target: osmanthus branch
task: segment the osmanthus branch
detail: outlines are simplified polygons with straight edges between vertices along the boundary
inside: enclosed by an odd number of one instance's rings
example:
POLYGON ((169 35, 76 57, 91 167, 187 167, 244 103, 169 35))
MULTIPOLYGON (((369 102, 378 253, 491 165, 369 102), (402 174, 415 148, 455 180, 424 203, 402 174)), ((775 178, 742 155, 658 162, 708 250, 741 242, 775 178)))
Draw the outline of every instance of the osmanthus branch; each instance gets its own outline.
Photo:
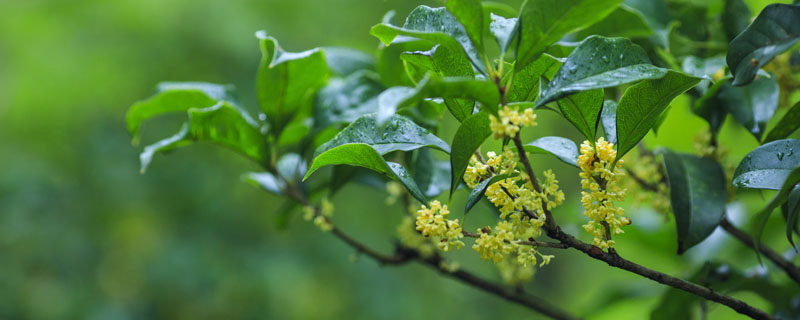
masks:
MULTIPOLYGON (((561 249, 566 249, 569 247, 563 243, 549 242, 544 242, 530 239, 528 240, 515 240, 514 243, 522 245, 538 247, 552 248, 561 249)), ((474 238, 477 239, 481 237, 480 234, 466 231, 462 231, 462 234, 466 237, 474 238)), ((510 243, 511 241, 506 240, 505 243, 510 243)))
MULTIPOLYGON (((735 311, 755 319, 775 319, 765 312, 750 305, 738 299, 718 293, 708 288, 645 267, 625 259, 618 255, 616 251, 609 248, 609 252, 605 252, 598 247, 581 241, 569 234, 562 231, 554 219, 548 208, 544 208, 546 219, 544 228, 548 236, 570 247, 578 250, 593 258, 604 262, 613 267, 625 270, 663 284, 727 306, 735 311)), ((514 139, 517 150, 534 186, 538 185, 529 161, 518 134, 514 139)))
MULTIPOLYGON (((791 262, 775 251, 763 244, 759 244, 758 250, 762 253, 777 266, 785 272, 791 279, 800 284, 800 269, 791 262)), ((750 235, 735 226, 724 216, 720 222, 720 227, 733 237, 745 245, 755 250, 756 250, 754 241, 750 235)), ((643 187, 649 190, 657 190, 655 186, 648 184, 642 179, 632 172, 629 172, 632 178, 643 187)))
MULTIPOLYGON (((517 290, 512 290, 484 279, 467 271, 461 269, 451 270, 443 266, 443 259, 438 255, 424 257, 415 250, 398 246, 392 255, 383 254, 358 241, 332 224, 329 232, 359 252, 373 259, 382 265, 401 265, 413 261, 417 261, 447 276, 461 281, 469 285, 531 309, 554 319, 572 320, 579 319, 566 311, 548 303, 542 299, 517 290)), ((289 185, 285 191, 293 199, 305 206, 311 206, 311 202, 289 185)), ((320 208, 312 205, 316 217, 320 215, 320 208)), ((541 246, 550 246, 547 244, 536 243, 541 246)))
POLYGON ((756 250, 754 241, 751 236, 736 227, 724 216, 720 222, 720 225, 724 230, 744 244, 749 247, 760 252, 777 266, 786 272, 786 274, 796 282, 800 284, 800 268, 799 268, 786 259, 781 255, 770 248, 760 243, 756 250))

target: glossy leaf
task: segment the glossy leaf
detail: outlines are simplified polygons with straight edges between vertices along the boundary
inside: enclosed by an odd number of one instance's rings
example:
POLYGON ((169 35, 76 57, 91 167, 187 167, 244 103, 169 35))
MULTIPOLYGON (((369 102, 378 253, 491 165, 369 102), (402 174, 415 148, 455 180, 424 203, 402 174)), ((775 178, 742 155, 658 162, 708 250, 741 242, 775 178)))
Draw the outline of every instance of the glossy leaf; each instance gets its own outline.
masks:
POLYGON ((718 94, 725 85, 729 83, 732 78, 728 77, 721 79, 708 88, 702 96, 693 103, 691 110, 696 114, 708 122, 711 130, 714 132, 718 132, 722 125, 727 115, 727 111, 724 104, 718 96, 718 94))
POLYGON ((634 82, 645 79, 657 79, 666 75, 667 70, 653 66, 643 49, 629 40, 622 38, 608 38, 597 36, 592 36, 583 41, 567 58, 563 65, 549 84, 543 88, 537 107, 577 92, 595 89, 611 87, 634 82))
POLYGON ((155 154, 191 144, 196 141, 209 141, 227 147, 248 157, 260 164, 265 165, 269 159, 269 151, 266 137, 261 131, 258 125, 248 114, 236 107, 226 102, 221 102, 211 107, 188 110, 188 120, 177 134, 145 147, 140 155, 141 171, 145 172, 155 154))
POLYGON ((413 171, 414 178, 417 184, 424 195, 428 197, 433 197, 437 196, 449 188, 450 184, 450 163, 446 160, 437 160, 429 149, 423 148, 415 152, 413 171))
POLYGON ((412 86, 417 85, 408 78, 405 64, 400 58, 404 52, 423 51, 431 49, 432 45, 429 41, 406 37, 398 37, 389 45, 384 45, 382 42, 376 54, 376 69, 381 78, 381 82, 387 87, 396 86, 412 86))
POLYGON ((250 183, 255 186, 259 187, 264 190, 272 193, 280 195, 285 187, 285 182, 268 172, 250 172, 242 175, 242 180, 250 183))
POLYGON ((712 77, 718 72, 725 67, 725 60, 724 56, 716 56, 704 59, 693 56, 689 56, 684 59, 681 65, 681 69, 686 73, 704 79, 694 88, 702 95, 707 91, 712 82, 712 77))
POLYGON ((509 102, 535 101, 538 97, 540 85, 540 78, 544 76, 549 79, 553 77, 564 62, 548 54, 543 54, 538 58, 519 70, 515 71, 511 85, 506 94, 506 100, 509 102))
POLYGON ((678 237, 678 255, 704 240, 716 229, 724 212, 727 199, 725 175, 718 163, 713 160, 689 154, 680 154, 667 150, 663 150, 664 164, 669 182, 671 205, 675 218, 678 237))
MULTIPOLYGON (((783 180, 777 181, 781 185, 776 194, 766 207, 757 213, 755 217, 754 247, 759 248, 762 235, 769 217, 773 211, 786 202, 789 198, 793 189, 800 183, 800 165, 789 172, 783 180)), ((757 255, 760 262, 760 250, 756 250, 757 255)))
POLYGON ((258 31, 255 36, 259 39, 262 57, 258 70, 256 86, 260 108, 266 115, 273 129, 272 133, 277 136, 285 125, 297 111, 311 106, 315 91, 325 84, 328 74, 327 62, 323 53, 319 48, 297 53, 283 51, 276 40, 268 35, 263 31, 258 31))
POLYGON ((579 154, 578 146, 571 140, 563 137, 551 136, 547 136, 535 140, 525 145, 525 150, 529 152, 543 154, 551 154, 564 162, 573 166, 578 166, 577 162, 579 154))
POLYGON ((474 206, 483 197, 488 186, 508 177, 508 175, 495 175, 481 182, 473 189, 471 191, 467 199, 465 207, 465 214, 469 212, 474 206))
POLYGON ((414 105, 424 98, 461 98, 479 101, 486 108, 492 112, 496 113, 496 109, 499 102, 499 93, 496 86, 492 83, 488 81, 479 79, 472 79, 460 77, 456 78, 434 78, 429 76, 424 79, 414 88, 404 87, 393 87, 388 89, 381 94, 378 99, 378 103, 379 107, 376 120, 380 123, 385 121, 398 110, 402 108, 414 105))
POLYGON ((669 14, 670 10, 664 0, 625 0, 623 4, 633 11, 640 13, 645 21, 655 33, 651 38, 653 42, 662 48, 669 48, 669 35, 672 28, 670 23, 672 19, 669 14))
POLYGON ((326 151, 315 157, 310 168, 303 179, 303 182, 310 177, 315 171, 322 167, 330 165, 346 165, 363 167, 374 171, 401 183, 406 187, 410 194, 423 203, 427 203, 427 200, 420 190, 416 183, 408 172, 399 164, 385 161, 377 151, 367 144, 355 143, 341 145, 326 151))
POLYGON ((734 76, 733 86, 741 86, 751 82, 759 69, 770 61, 776 56, 792 47, 800 38, 800 5, 772 4, 764 8, 750 25, 734 39, 730 42, 726 58, 729 68, 734 76))
POLYGON ((778 106, 779 92, 778 84, 775 78, 760 77, 747 85, 736 87, 729 83, 723 84, 718 96, 725 107, 727 112, 731 114, 735 120, 741 124, 758 140, 760 140, 766 128, 767 123, 773 116, 778 106))
POLYGON ((443 7, 439 8, 433 8, 423 5, 417 7, 410 13, 402 27, 398 27, 387 23, 383 23, 373 26, 370 32, 388 46, 398 35, 408 36, 431 41, 447 47, 457 52, 464 52, 478 70, 485 73, 485 67, 480 56, 479 50, 472 44, 466 31, 453 15, 443 7))
POLYGON ((362 70, 353 73, 343 79, 337 78, 331 79, 328 84, 317 92, 315 103, 315 127, 320 128, 324 128, 335 123, 348 123, 365 114, 376 112, 378 108, 378 95, 382 92, 383 88, 378 75, 373 72, 366 70, 362 70))
POLYGON ((506 52, 512 42, 517 35, 518 30, 517 27, 518 18, 507 18, 492 13, 491 16, 490 31, 495 38, 502 53, 506 52))
POLYGON ((613 11, 607 16, 598 22, 574 34, 574 39, 579 40, 584 39, 592 35, 599 35, 609 37, 642 38, 652 35, 653 31, 646 21, 643 15, 639 12, 623 4, 613 11))
POLYGON ((452 171, 451 181, 450 198, 458 185, 462 180, 470 159, 475 152, 491 133, 489 115, 486 111, 482 111, 471 116, 462 122, 455 134, 452 145, 452 151, 450 159, 452 171))
POLYGON ((216 84, 196 82, 164 82, 157 85, 157 93, 153 96, 145 100, 134 103, 128 111, 126 116, 128 131, 133 137, 134 143, 138 143, 139 135, 139 129, 143 121, 158 115, 169 113, 184 112, 192 108, 206 108, 215 105, 218 101, 227 99, 227 92, 231 87, 216 84))
POLYGON ((645 136, 674 98, 696 85, 700 79, 678 72, 670 70, 664 78, 644 81, 628 88, 623 95, 617 106, 616 126, 617 130, 617 160, 630 150, 645 136))
POLYGON ((617 103, 612 100, 606 100, 603 104, 603 108, 600 115, 606 140, 614 144, 617 144, 617 132, 616 123, 617 103))
POLYGON ((359 143, 369 145, 381 155, 394 151, 409 151, 428 146, 450 153, 450 148, 448 144, 426 129, 422 128, 406 117, 397 115, 391 116, 387 123, 380 125, 376 122, 376 114, 369 114, 359 118, 346 127, 331 140, 320 146, 315 152, 315 157, 326 151, 345 144, 359 143))
POLYGON ((751 14, 750 10, 743 0, 725 0, 724 3, 721 18, 723 28, 729 40, 733 40, 738 35, 747 28, 750 23, 751 14))
POLYGON ((484 11, 480 0, 449 0, 445 2, 445 6, 450 13, 457 19, 463 27, 469 39, 479 52, 482 53, 484 45, 483 44, 483 35, 482 37, 484 17, 483 16, 484 11))
POLYGON ((798 233, 798 219, 800 219, 800 185, 795 185, 788 197, 786 202, 781 206, 785 217, 786 217, 786 226, 785 231, 787 239, 796 250, 796 246, 793 240, 793 233, 798 233))
POLYGON ((792 139, 785 139, 771 142, 763 145, 756 148, 745 156, 736 168, 732 182, 734 186, 741 188, 766 189, 777 190, 781 188, 782 183, 794 168, 800 167, 800 140, 792 139))
POLYGON ((764 141, 764 143, 786 138, 794 132, 800 127, 800 101, 794 105, 785 113, 783 117, 767 135, 764 141))
POLYGON ((536 59, 551 45, 570 33, 598 22, 613 11, 623 0, 526 0, 522 6, 518 23, 519 24, 520 40, 517 50, 517 68, 526 66, 530 62, 536 59))
POLYGON ((356 72, 364 70, 375 71, 375 58, 371 55, 358 50, 345 47, 325 47, 323 50, 328 67, 331 72, 332 73, 341 77, 346 77, 356 72))
POLYGON ((595 89, 577 93, 560 99, 557 103, 562 115, 582 133, 584 137, 591 141, 595 141, 598 122, 598 118, 603 107, 603 89, 595 89))
MULTIPOLYGON (((419 76, 418 82, 423 79, 427 70, 444 77, 457 77, 474 78, 474 72, 471 64, 465 56, 453 53, 451 49, 438 45, 427 51, 404 52, 400 57, 406 62, 406 66, 414 66, 418 69, 423 71, 419 76)), ((474 108, 474 100, 470 99, 447 98, 443 100, 448 109, 458 121, 463 121, 467 116, 471 115, 474 108)))
POLYGON ((277 161, 276 170, 280 177, 291 184, 296 184, 300 182, 302 177, 306 174, 307 168, 307 164, 303 158, 298 153, 286 153, 277 161))

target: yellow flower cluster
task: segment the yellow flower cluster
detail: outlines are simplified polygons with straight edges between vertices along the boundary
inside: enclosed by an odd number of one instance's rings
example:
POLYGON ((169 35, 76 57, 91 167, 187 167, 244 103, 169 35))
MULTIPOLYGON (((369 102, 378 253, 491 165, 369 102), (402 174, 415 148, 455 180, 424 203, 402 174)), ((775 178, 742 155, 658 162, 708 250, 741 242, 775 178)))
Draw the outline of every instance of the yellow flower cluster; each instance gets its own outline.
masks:
POLYGON ((454 248, 459 249, 465 245, 460 239, 463 238, 462 230, 460 225, 458 219, 452 220, 448 220, 449 210, 446 205, 442 205, 437 199, 429 203, 430 209, 424 205, 417 211, 416 224, 416 230, 426 237, 435 237, 441 239, 436 243, 439 248, 447 252, 454 248))
POLYGON ((617 161, 615 166, 614 163, 617 154, 612 143, 606 141, 602 136, 593 147, 587 140, 581 146, 581 154, 578 160, 578 164, 582 170, 580 174, 583 191, 581 200, 585 209, 584 213, 590 220, 587 224, 583 225, 584 229, 594 236, 594 245, 604 249, 614 247, 614 241, 610 239, 610 235, 623 233, 621 227, 630 224, 630 219, 623 216, 625 209, 615 206, 614 201, 622 201, 627 190, 620 186, 620 181, 624 174, 622 170, 622 160, 617 161))
POLYGON ((309 205, 304 208, 304 218, 306 221, 310 221, 313 219, 314 224, 318 227, 323 231, 329 231, 333 229, 333 226, 329 218, 332 217, 334 209, 333 205, 327 198, 323 198, 321 203, 320 210, 319 214, 316 214, 315 209, 309 205))
POLYGON ((541 236, 546 217, 545 209, 551 210, 564 202, 564 193, 560 190, 554 174, 549 170, 544 172, 545 179, 541 185, 541 191, 535 191, 527 174, 517 170, 517 155, 507 149, 500 157, 491 152, 487 154, 489 159, 485 165, 475 160, 466 171, 472 173, 464 178, 467 183, 475 185, 484 179, 489 179, 493 174, 504 174, 510 176, 488 186, 485 192, 487 199, 499 209, 501 221, 493 229, 487 228, 478 230, 479 236, 472 248, 479 253, 481 258, 496 263, 505 280, 515 279, 513 281, 529 279, 533 274, 532 268, 537 262, 537 255, 542 258, 543 265, 549 262, 552 257, 540 254, 534 247, 519 242, 541 236))
POLYGON ((394 181, 389 181, 386 185, 386 190, 389 196, 385 200, 385 204, 388 206, 394 205, 400 197, 404 194, 405 190, 402 184, 398 182, 394 181))
POLYGON ((502 261, 505 256, 515 250, 515 245, 512 241, 514 240, 513 229, 513 223, 506 221, 502 221, 497 224, 494 235, 489 232, 483 232, 486 230, 477 230, 480 234, 480 238, 477 238, 472 248, 479 253, 482 259, 496 263, 502 261))
POLYGON ((488 159, 486 164, 479 161, 476 156, 472 156, 464 176, 464 181, 471 189, 476 187, 480 183, 485 180, 491 178, 493 174, 511 174, 514 172, 517 161, 516 156, 511 150, 507 149, 500 155, 498 155, 494 152, 488 152, 487 155, 488 159))
POLYGON ((429 238, 423 237, 415 228, 415 223, 413 218, 409 216, 406 216, 398 227, 397 232, 400 243, 405 247, 416 250, 424 259, 433 255, 435 251, 435 246, 431 243, 429 238))
POLYGON ((504 137, 514 137, 519 132, 521 127, 526 126, 536 126, 536 116, 531 108, 526 108, 523 112, 519 112, 517 107, 504 106, 502 109, 498 110, 498 114, 499 118, 493 115, 490 115, 491 127, 495 140, 504 137))
POLYGON ((644 154, 640 155, 630 154, 635 158, 630 162, 634 164, 629 169, 633 174, 647 184, 658 188, 654 191, 645 189, 638 186, 638 182, 633 179, 628 179, 626 184, 633 193, 637 206, 647 202, 652 209, 660 214, 665 218, 669 217, 671 210, 671 206, 669 196, 669 189, 667 185, 664 181, 660 165, 656 160, 655 156, 651 154, 644 154))

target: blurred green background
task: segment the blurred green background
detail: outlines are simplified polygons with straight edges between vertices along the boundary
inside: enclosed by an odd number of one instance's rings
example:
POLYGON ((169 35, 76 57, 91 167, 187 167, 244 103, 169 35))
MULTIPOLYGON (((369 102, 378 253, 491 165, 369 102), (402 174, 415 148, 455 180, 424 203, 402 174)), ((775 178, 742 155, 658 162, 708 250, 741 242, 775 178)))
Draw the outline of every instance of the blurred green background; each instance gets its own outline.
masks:
MULTIPOLYGON (((372 53, 379 44, 368 31, 391 8, 403 17, 417 4, 437 5, 431 1, 369 0, 220 1, 202 0, 0 0, 0 319, 298 319, 537 318, 533 312, 439 275, 419 264, 383 268, 365 257, 353 260, 353 250, 294 215, 287 230, 276 228, 276 213, 285 201, 239 181, 241 172, 259 169, 233 153, 201 144, 157 158, 146 175, 139 175, 138 148, 132 147, 123 120, 129 104, 149 96, 158 81, 203 81, 235 84, 240 102, 255 112, 254 76, 260 55, 253 32, 264 28, 290 52, 331 45, 350 46, 372 53)), ((636 276, 610 268, 573 251, 558 251, 552 264, 540 270, 527 290, 575 313, 595 319, 639 319, 647 317, 665 288, 636 276)), ((714 258, 757 272, 755 254, 723 234, 717 234, 683 256, 675 256, 674 223, 630 204, 629 211, 634 223, 617 242, 621 254, 650 267, 686 278, 707 259, 714 258)), ((337 195, 335 221, 346 230, 388 252, 402 208, 384 209, 385 192, 354 184, 337 195)), ((663 128, 682 128, 647 137, 651 146, 668 145, 680 151, 692 152, 692 137, 704 129, 704 121, 689 114, 686 97, 677 100, 663 128)), ((559 211, 560 222, 577 235, 583 220, 577 197, 577 171, 551 159, 536 161, 537 170, 554 167, 571 201, 559 211)), ((757 142, 730 120, 723 129, 722 142, 731 145, 733 165, 757 142)), ((541 113, 538 127, 528 131, 528 138, 559 134, 577 139, 578 134, 561 119, 541 113)), ((464 267, 499 282, 495 268, 467 248, 453 255, 464 267)), ((178 130, 181 117, 167 118, 146 125, 144 143, 178 130)), ((781 234, 782 220, 772 219, 766 242, 782 252, 790 247, 781 234)), ((468 218, 466 227, 475 228, 491 221, 485 206, 468 218)), ((765 202, 760 194, 745 194, 738 208, 753 210, 765 202)), ((734 315, 729 309, 711 304, 711 318, 725 319, 734 315)), ((737 294, 761 307, 766 303, 755 295, 737 294)), ((744 225, 748 214, 733 209, 735 221, 744 225)), ((756 14, 767 1, 748 1, 756 14)), ((452 125, 440 132, 444 140, 452 140, 452 125)), ((769 277, 780 284, 789 280, 780 273, 769 277)), ((461 193, 453 202, 460 208, 466 195, 461 193)))

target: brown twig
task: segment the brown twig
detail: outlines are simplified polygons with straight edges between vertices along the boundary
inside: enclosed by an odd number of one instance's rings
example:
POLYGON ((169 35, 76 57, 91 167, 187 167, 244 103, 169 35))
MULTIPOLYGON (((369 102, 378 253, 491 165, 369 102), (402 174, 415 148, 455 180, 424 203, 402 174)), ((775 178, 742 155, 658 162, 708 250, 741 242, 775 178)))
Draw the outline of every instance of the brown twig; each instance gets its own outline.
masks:
MULTIPOLYGON (((595 246, 581 241, 569 234, 562 231, 552 218, 552 215, 548 209, 544 208, 546 218, 545 229, 548 236, 570 247, 580 251, 595 259, 605 262, 610 266, 629 271, 662 284, 685 291, 703 298, 723 304, 740 313, 755 319, 774 319, 769 314, 738 299, 718 293, 708 288, 671 276, 645 267, 625 259, 612 250, 606 252, 595 246)), ((530 164, 518 134, 516 135, 514 141, 520 155, 520 159, 531 177, 531 182, 535 181, 530 164)))
MULTIPOLYGON (((569 247, 562 243, 550 242, 544 242, 528 239, 530 240, 515 240, 514 243, 524 245, 530 246, 552 248, 565 249, 569 247)), ((461 231, 464 236, 477 239, 481 237, 480 234, 466 231, 461 231)), ((511 243, 511 241, 506 240, 505 243, 511 243)))
MULTIPOLYGON (((785 272, 791 278, 796 282, 800 284, 800 269, 778 253, 763 244, 759 244, 758 250, 766 257, 785 272)), ((727 232, 735 238, 747 246, 755 250, 755 245, 752 237, 732 224, 726 217, 724 217, 720 222, 720 226, 727 232)))
MULTIPOLYGON (((442 258, 438 256, 424 258, 416 251, 411 249, 398 247, 393 255, 387 255, 379 252, 361 243, 336 227, 332 225, 330 232, 335 236, 359 252, 375 260, 382 265, 400 265, 415 260, 437 270, 443 274, 462 281, 469 285, 531 309, 554 319, 573 320, 578 318, 561 309, 546 302, 540 298, 517 291, 508 289, 463 270, 452 271, 442 266, 442 258)), ((284 191, 293 199, 306 206, 311 206, 310 202, 300 193, 289 185, 284 191)), ((316 216, 320 214, 320 208, 312 206, 316 216)))

